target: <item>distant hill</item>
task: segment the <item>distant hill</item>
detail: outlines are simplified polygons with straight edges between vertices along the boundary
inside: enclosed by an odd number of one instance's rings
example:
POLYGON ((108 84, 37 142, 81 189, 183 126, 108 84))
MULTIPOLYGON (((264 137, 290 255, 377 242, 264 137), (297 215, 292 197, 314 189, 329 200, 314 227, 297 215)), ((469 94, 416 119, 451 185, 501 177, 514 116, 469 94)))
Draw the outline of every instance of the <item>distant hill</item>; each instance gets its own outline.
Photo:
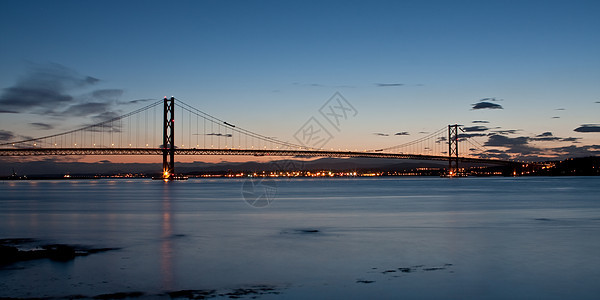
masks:
MULTIPOLYGON (((435 168, 447 166, 445 162, 384 159, 378 158, 322 158, 310 161, 305 161, 298 159, 284 159, 271 162, 233 162, 211 163, 198 162, 188 163, 176 163, 176 173, 201 173, 230 171, 235 172, 248 171, 252 172, 282 170, 334 170, 338 171, 347 170, 370 170, 385 171, 411 169, 420 167, 435 168)), ((62 175, 66 174, 105 175, 129 173, 155 174, 161 172, 162 164, 140 163, 117 163, 107 162, 92 163, 70 162, 57 162, 49 160, 44 161, 22 162, 0 162, 0 176, 8 176, 12 174, 13 167, 18 175, 36 176, 41 175, 62 175)))

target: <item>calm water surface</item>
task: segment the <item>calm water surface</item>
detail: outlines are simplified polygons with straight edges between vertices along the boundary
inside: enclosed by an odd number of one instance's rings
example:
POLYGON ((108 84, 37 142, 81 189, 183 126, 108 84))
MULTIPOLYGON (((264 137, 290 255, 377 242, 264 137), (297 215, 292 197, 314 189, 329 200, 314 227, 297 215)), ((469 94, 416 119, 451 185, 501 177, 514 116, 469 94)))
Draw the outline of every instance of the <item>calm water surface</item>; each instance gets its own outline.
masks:
POLYGON ((170 291, 211 289, 223 294, 234 289, 263 285, 273 287, 279 294, 258 295, 262 298, 339 298, 500 299, 597 299, 600 291, 600 177, 536 178, 459 178, 293 179, 265 183, 273 200, 269 207, 257 208, 249 205, 242 196, 243 180, 193 180, 166 183, 148 180, 25 181, 0 182, 0 238, 35 238, 39 244, 61 243, 121 249, 78 258, 68 262, 41 260, 21 262, 0 268, 0 297, 66 297, 70 295, 92 296, 118 292, 144 292, 143 298, 167 298, 170 291))

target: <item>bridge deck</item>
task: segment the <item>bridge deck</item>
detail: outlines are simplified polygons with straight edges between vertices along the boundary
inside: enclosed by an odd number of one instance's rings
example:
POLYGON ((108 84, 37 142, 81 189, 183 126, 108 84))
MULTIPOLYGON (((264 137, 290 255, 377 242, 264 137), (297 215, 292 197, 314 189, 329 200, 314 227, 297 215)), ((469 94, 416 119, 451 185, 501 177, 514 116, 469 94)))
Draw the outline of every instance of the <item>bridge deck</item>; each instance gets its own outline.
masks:
MULTIPOLYGON (((334 157, 357 158, 378 158, 401 159, 447 161, 449 156, 438 156, 396 153, 374 152, 332 151, 310 150, 277 150, 255 149, 185 149, 179 148, 174 150, 176 155, 229 155, 252 156, 284 156, 307 157, 334 157)), ((27 156, 50 155, 162 155, 164 150, 159 148, 30 148, 26 149, 0 149, 0 156, 27 156)), ((489 159, 466 157, 458 157, 458 161, 465 162, 483 163, 504 165, 511 164, 519 164, 517 162, 493 159, 489 159)))

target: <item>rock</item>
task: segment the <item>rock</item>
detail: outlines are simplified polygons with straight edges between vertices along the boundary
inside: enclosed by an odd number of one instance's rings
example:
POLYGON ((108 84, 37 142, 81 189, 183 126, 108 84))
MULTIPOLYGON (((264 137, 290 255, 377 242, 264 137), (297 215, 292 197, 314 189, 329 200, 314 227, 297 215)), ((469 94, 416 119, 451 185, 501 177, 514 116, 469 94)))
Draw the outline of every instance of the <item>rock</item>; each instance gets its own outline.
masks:
POLYGON ((0 245, 0 263, 4 264, 12 262, 16 260, 18 256, 19 252, 19 250, 15 247, 10 246, 0 245))
POLYGON ((36 240, 30 239, 0 239, 0 264, 4 265, 11 264, 16 262, 47 258, 56 261, 69 261, 78 256, 85 256, 96 253, 114 250, 118 250, 120 248, 90 248, 79 246, 60 244, 51 244, 43 245, 38 248, 31 250, 20 250, 18 246, 31 243, 36 240))
POLYGON ((77 256, 76 253, 76 249, 72 246, 61 244, 54 244, 50 245, 45 245, 41 247, 46 251, 45 256, 51 260, 62 261, 68 261, 73 259, 77 256))
POLYGON ((357 280, 356 283, 364 283, 366 284, 373 283, 376 281, 368 280, 357 280))

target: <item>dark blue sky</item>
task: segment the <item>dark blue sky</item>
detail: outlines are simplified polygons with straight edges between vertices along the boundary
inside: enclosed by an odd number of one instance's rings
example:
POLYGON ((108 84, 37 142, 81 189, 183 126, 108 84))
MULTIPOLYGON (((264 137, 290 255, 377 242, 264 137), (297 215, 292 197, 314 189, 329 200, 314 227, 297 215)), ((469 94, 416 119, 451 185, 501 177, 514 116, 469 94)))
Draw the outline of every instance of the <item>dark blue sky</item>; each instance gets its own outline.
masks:
MULTIPOLYGON (((2 129, 23 135, 38 135, 27 123, 35 122, 52 124, 57 131, 81 125, 97 111, 81 114, 81 118, 45 119, 31 107, 8 107, 7 102, 14 100, 9 89, 30 84, 45 73, 99 79, 89 85, 64 84, 59 93, 72 97, 71 102, 83 103, 96 90, 113 90, 112 102, 174 95, 205 111, 266 135, 288 140, 337 90, 358 110, 358 115, 344 125, 331 143, 331 147, 370 148, 385 147, 413 140, 422 132, 430 132, 452 123, 469 125, 473 121, 483 121, 490 130, 518 130, 507 138, 527 137, 529 146, 552 148, 599 144, 600 133, 574 130, 582 125, 600 125, 600 1, 156 1, 1 1, 0 6, 0 89, 0 103, 19 114, 3 114, 2 129), (471 109, 479 102, 496 103, 504 109, 471 109), (536 136, 547 132, 564 140, 534 140, 536 136), (577 145, 563 139, 576 136, 577 145), (372 133, 390 133, 389 138, 372 133), (410 134, 393 136, 396 131, 410 134)), ((137 107, 118 107, 123 113, 137 107)))

